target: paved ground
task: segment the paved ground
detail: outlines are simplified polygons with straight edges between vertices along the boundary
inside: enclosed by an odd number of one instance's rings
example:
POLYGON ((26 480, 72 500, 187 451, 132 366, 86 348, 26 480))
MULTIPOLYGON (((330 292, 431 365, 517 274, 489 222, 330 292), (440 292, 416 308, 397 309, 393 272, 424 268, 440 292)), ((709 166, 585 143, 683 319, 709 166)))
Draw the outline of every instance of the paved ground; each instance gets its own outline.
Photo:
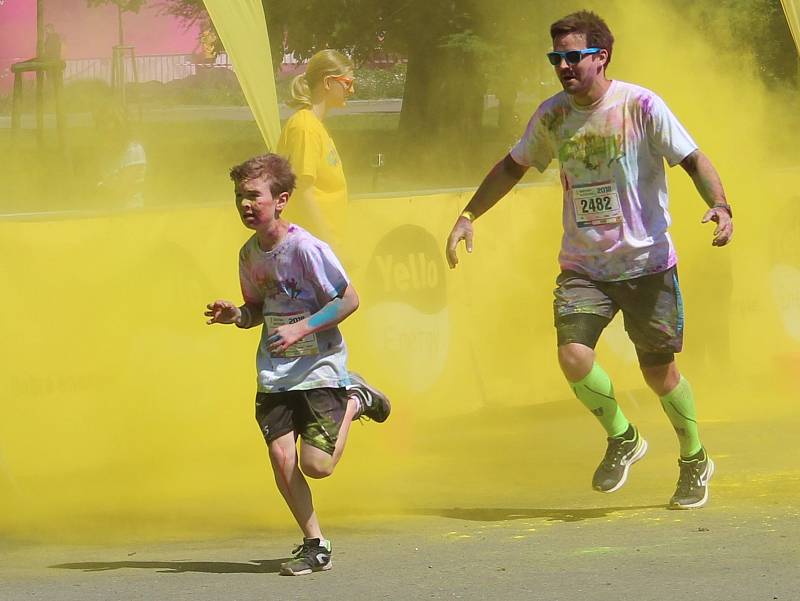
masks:
MULTIPOLYGON (((0 543, 0 601, 36 599, 65 601, 189 599, 193 600, 334 599, 350 600, 399 599, 547 600, 552 601, 656 600, 793 601, 800 599, 800 453, 793 442, 799 429, 796 418, 780 418, 768 424, 709 420, 704 429, 714 446, 718 467, 711 504, 702 510, 675 512, 664 508, 674 483, 673 440, 657 410, 638 410, 636 418, 652 444, 647 458, 635 468, 628 486, 611 496, 587 490, 596 439, 595 425, 578 411, 549 416, 546 408, 535 408, 512 423, 502 411, 447 420, 449 426, 462 433, 457 443, 433 444, 417 451, 427 470, 421 470, 414 489, 430 491, 413 507, 397 515, 326 516, 328 536, 334 541, 334 570, 301 578, 280 577, 276 571, 298 536, 291 530, 255 532, 245 537, 208 540, 132 542, 102 545, 0 543), (565 456, 557 452, 566 430, 575 438, 565 456), (498 449, 492 458, 480 452, 480 439, 498 449), (453 456, 475 458, 454 469, 453 456)), ((431 423, 419 427, 441 432, 441 424, 431 423)), ((398 481, 398 496, 410 483, 398 481)), ((370 494, 365 481, 363 499, 370 494)))
POLYGON ((580 509, 454 509, 440 512, 447 515, 386 517, 383 521, 371 521, 365 530, 334 528, 335 568, 330 572, 299 578, 278 576, 278 565, 287 555, 288 534, 244 539, 102 547, 21 547, 5 549, 1 600, 46 599, 65 601, 156 599, 364 599, 400 599, 685 600, 795 600, 800 598, 797 505, 789 509, 777 503, 742 511, 719 507, 676 515, 658 506, 611 504, 603 507, 580 509))

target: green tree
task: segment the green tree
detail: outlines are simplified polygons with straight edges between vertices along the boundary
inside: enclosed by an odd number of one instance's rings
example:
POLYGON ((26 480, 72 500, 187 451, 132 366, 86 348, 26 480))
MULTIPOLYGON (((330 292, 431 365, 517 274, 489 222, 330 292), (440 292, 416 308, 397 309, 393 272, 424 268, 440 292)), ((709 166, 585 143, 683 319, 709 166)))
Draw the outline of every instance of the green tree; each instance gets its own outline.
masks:
POLYGON ((780 0, 672 0, 674 6, 701 30, 707 32, 715 44, 728 52, 739 54, 751 54, 754 58, 756 67, 763 80, 770 85, 790 84, 797 81, 798 71, 798 56, 780 0))
POLYGON ((118 12, 118 45, 124 45, 124 34, 122 14, 128 12, 138 13, 141 8, 144 4, 146 0, 87 0, 88 7, 94 7, 108 5, 116 5, 118 12))
MULTIPOLYGON (((529 28, 536 19, 539 3, 499 0, 491 4, 484 0, 399 0, 393 3, 382 0, 263 0, 274 60, 279 60, 285 50, 305 59, 317 51, 328 47, 346 50, 359 63, 367 60, 378 50, 400 54, 407 58, 407 74, 399 129, 405 137, 422 143, 438 141, 452 148, 467 148, 479 135, 485 94, 492 82, 498 88, 505 84, 503 97, 514 99, 516 86, 501 81, 498 75, 509 76, 523 60, 530 60, 532 46, 529 28)), ((162 4, 167 12, 192 21, 207 20, 201 0, 165 0, 162 4)))

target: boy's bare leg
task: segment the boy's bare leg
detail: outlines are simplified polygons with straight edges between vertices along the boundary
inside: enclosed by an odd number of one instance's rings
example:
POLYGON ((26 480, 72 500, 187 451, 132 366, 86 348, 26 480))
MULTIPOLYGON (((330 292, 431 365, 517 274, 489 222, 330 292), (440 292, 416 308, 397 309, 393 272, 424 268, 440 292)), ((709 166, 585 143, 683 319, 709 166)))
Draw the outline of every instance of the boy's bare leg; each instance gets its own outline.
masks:
POLYGON ((333 454, 329 455, 320 449, 310 445, 303 444, 300 453, 300 460, 303 472, 310 477, 315 479, 324 478, 332 474, 343 453, 351 425, 358 409, 357 400, 352 396, 348 396, 346 409, 339 431, 333 454))
POLYGON ((269 455, 278 488, 302 531, 305 538, 323 538, 318 520, 314 510, 311 491, 305 478, 299 468, 295 437, 294 432, 290 432, 269 443, 269 455))

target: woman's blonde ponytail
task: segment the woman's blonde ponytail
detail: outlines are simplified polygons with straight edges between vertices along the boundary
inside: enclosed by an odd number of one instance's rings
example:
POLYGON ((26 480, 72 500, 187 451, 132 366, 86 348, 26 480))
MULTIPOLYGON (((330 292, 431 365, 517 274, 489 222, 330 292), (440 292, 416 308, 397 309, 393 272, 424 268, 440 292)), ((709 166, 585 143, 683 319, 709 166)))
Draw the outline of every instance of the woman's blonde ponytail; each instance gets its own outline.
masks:
POLYGON ((287 103, 290 107, 298 109, 312 107, 312 95, 311 90, 328 76, 339 76, 352 74, 353 64, 349 58, 335 50, 327 49, 318 52, 309 60, 305 73, 298 75, 292 80, 291 91, 291 98, 287 103))
POLYGON ((287 103, 290 107, 298 109, 304 108, 308 108, 312 106, 311 91, 305 73, 296 76, 292 81, 291 88, 291 98, 287 103))

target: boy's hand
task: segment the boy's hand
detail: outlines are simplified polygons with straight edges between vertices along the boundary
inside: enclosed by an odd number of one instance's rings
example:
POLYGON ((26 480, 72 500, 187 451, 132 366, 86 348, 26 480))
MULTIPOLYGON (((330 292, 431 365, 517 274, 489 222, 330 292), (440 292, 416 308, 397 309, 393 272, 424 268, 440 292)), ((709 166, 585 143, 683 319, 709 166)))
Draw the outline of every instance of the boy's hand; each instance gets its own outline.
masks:
POLYGON ((230 301, 224 300, 216 300, 208 305, 204 315, 209 318, 206 323, 209 324, 217 323, 228 324, 238 323, 241 316, 241 311, 239 307, 230 301))
POLYGON ((308 320, 306 319, 295 323, 278 326, 267 339, 268 351, 274 355, 281 355, 290 347, 308 335, 309 332, 306 324, 308 320))

